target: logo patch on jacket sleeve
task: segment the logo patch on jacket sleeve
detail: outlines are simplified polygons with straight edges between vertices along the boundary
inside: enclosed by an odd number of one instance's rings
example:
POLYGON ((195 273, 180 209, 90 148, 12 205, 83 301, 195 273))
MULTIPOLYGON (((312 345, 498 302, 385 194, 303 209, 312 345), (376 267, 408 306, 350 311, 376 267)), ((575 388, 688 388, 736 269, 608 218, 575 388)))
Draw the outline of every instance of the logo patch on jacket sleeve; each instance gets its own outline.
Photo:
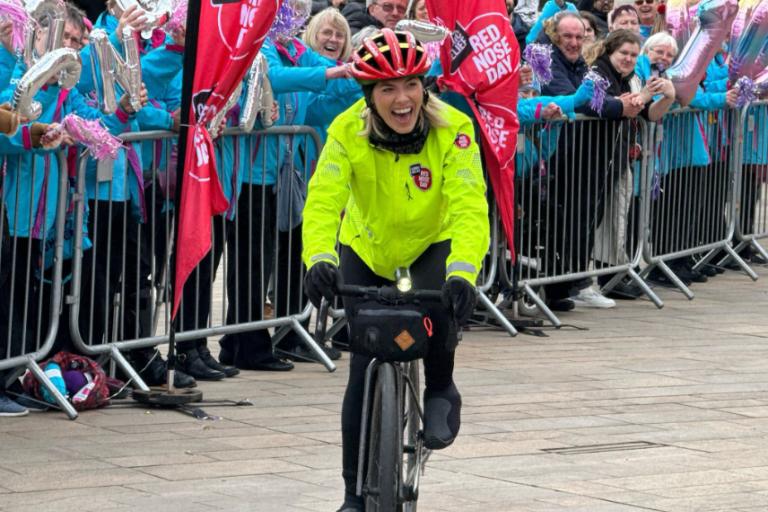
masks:
POLYGON ((421 190, 425 191, 431 188, 432 182, 432 177, 431 172, 427 167, 423 167, 419 164, 414 164, 410 166, 410 174, 416 186, 421 190))
POLYGON ((465 149, 469 147, 471 143, 471 139, 469 135, 463 133, 459 133, 456 138, 454 142, 455 146, 461 149, 465 149))

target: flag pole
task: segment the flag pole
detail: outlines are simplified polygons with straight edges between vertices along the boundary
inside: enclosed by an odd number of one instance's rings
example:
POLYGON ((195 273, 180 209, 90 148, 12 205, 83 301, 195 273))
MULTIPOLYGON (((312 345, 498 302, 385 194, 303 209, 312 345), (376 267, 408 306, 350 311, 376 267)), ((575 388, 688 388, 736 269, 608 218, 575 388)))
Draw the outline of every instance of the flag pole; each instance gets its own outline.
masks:
POLYGON ((176 356, 175 335, 179 320, 179 315, 173 316, 172 312, 176 290, 175 283, 178 250, 183 250, 178 244, 180 210, 186 155, 187 140, 190 128, 189 124, 195 71, 201 4, 201 0, 189 0, 186 24, 186 35, 183 66, 182 96, 179 128, 175 196, 174 201, 173 232, 174 242, 171 247, 166 285, 168 301, 166 307, 171 309, 171 315, 167 361, 167 384, 164 391, 152 390, 145 392, 136 389, 132 395, 138 402, 164 406, 177 406, 202 400, 204 394, 199 390, 177 390, 174 385, 176 366, 176 356))

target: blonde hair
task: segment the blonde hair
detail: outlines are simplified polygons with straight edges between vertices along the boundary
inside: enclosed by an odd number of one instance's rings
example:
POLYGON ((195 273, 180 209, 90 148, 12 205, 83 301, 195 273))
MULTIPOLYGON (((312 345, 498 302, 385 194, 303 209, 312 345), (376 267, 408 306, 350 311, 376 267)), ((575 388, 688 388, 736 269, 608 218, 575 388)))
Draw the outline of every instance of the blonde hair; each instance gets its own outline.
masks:
POLYGON ((340 60, 346 62, 352 53, 351 32, 348 22, 340 13, 338 9, 330 7, 320 12, 313 17, 307 26, 302 38, 313 50, 320 53, 320 49, 317 44, 318 36, 322 25, 327 22, 334 28, 344 32, 344 42, 340 56, 340 60))
MULTIPOLYGON (((449 126, 443 115, 445 104, 427 91, 425 102, 422 107, 417 124, 419 127, 426 120, 430 127, 438 128, 449 126)), ((386 138, 382 124, 384 123, 379 116, 373 116, 370 108, 365 108, 361 114, 364 124, 364 128, 357 134, 362 137, 369 138, 372 133, 381 138, 386 138)))

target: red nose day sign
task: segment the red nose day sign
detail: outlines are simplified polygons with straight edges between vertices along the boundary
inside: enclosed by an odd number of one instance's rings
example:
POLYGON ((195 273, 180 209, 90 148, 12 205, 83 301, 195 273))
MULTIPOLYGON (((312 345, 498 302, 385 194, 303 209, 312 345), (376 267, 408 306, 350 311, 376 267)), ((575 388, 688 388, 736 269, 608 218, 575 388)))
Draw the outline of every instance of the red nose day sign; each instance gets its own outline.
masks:
POLYGON ((212 139, 205 126, 225 105, 228 99, 241 81, 259 51, 282 0, 190 0, 187 23, 187 35, 185 65, 182 105, 186 108, 188 129, 183 130, 180 140, 186 134, 184 159, 180 159, 178 172, 183 176, 180 203, 177 207, 179 214, 179 226, 176 244, 176 266, 173 317, 178 310, 185 282, 194 268, 211 248, 211 217, 226 210, 228 202, 224 196, 217 176, 212 139), (192 63, 195 74, 190 73, 192 63))
POLYGON ((506 11, 505 0, 476 0, 472 2, 458 2, 454 0, 427 0, 427 8, 433 22, 451 30, 451 36, 442 43, 440 57, 444 74, 439 80, 440 85, 464 96, 472 109, 483 137, 483 148, 486 158, 486 169, 489 175, 511 250, 513 242, 514 208, 514 161, 519 124, 516 111, 518 91, 520 51, 506 11))

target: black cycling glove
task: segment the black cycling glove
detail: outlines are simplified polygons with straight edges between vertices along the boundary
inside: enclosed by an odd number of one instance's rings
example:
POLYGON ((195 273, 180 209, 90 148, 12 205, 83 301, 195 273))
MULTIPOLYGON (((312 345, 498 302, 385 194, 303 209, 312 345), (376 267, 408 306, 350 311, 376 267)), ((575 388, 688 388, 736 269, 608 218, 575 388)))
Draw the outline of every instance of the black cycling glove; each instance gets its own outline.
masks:
POLYGON ((454 318, 458 325, 462 326, 466 324, 470 318, 474 310, 476 303, 476 291, 474 286, 465 279, 455 276, 449 278, 444 284, 442 288, 442 301, 445 307, 451 310, 454 318))
POLYGON ((335 295, 339 278, 339 273, 338 268, 334 265, 325 261, 321 261, 311 267, 305 276, 304 281, 305 292, 314 306, 320 308, 321 300, 324 296, 328 301, 332 301, 335 295))

